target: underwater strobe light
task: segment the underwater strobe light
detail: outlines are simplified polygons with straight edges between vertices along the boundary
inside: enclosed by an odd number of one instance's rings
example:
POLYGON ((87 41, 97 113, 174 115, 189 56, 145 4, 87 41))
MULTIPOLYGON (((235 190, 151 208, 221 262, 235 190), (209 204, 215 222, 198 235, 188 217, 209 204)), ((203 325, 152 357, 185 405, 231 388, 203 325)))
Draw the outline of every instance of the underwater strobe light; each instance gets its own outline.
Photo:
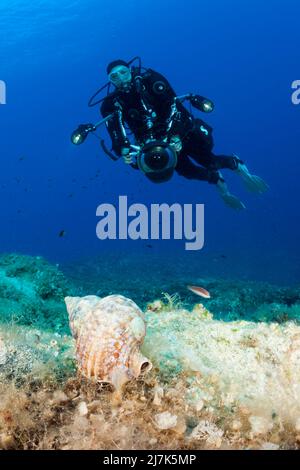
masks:
POLYGON ((214 107, 214 105, 212 101, 199 95, 193 95, 190 97, 190 101, 193 106, 197 109, 203 112, 209 113, 213 111, 214 107))
POLYGON ((74 145, 79 145, 83 143, 86 139, 89 133, 95 130, 95 126, 92 124, 81 124, 83 125, 79 125, 77 129, 73 132, 71 136, 71 140, 74 145))

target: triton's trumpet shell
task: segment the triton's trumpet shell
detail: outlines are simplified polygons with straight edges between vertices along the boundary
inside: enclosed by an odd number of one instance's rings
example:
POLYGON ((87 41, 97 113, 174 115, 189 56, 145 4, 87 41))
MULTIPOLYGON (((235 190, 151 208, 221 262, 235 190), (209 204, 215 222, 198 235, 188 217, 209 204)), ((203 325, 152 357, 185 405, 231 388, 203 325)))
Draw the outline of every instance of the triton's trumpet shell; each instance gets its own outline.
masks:
POLYGON ((133 301, 120 295, 112 295, 102 298, 96 296, 76 297, 66 297, 65 300, 69 316, 71 330, 76 342, 76 355, 80 372, 87 378, 100 382, 112 383, 116 389, 121 389, 122 385, 133 378, 137 378, 142 372, 151 369, 152 365, 140 352, 140 347, 145 337, 146 329, 143 313, 133 301))

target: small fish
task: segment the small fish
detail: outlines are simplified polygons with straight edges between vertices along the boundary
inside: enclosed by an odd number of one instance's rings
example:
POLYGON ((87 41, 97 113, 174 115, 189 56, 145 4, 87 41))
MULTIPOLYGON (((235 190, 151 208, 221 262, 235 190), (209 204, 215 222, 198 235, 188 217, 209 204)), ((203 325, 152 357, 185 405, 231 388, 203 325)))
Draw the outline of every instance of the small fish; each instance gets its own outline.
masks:
POLYGON ((65 230, 61 230, 59 233, 59 236, 60 238, 65 236, 66 234, 65 230))
POLYGON ((201 296, 201 297, 209 299, 211 297, 209 292, 205 289, 201 287, 197 286, 190 286, 190 285, 186 287, 195 294, 201 296))

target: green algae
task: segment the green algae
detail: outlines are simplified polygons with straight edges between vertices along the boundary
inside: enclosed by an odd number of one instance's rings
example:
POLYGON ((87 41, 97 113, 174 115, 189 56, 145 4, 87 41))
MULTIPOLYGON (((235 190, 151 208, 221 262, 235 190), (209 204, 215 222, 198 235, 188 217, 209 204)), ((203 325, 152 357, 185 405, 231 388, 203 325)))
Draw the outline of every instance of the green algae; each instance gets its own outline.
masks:
POLYGON ((20 325, 29 325, 43 329, 65 333, 69 331, 68 323, 68 319, 64 302, 64 297, 68 295, 73 295, 78 291, 71 284, 57 266, 52 265, 44 259, 40 257, 33 257, 17 254, 9 254, 0 256, 0 323, 12 323, 20 325))

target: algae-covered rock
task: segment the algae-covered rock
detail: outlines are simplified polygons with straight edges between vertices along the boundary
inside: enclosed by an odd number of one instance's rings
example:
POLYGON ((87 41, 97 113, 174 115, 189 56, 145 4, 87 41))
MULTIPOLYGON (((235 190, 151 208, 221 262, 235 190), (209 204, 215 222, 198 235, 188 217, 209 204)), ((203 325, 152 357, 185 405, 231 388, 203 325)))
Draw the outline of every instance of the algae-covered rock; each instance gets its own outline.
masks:
POLYGON ((202 285, 214 294, 204 304, 212 314, 213 312, 214 318, 229 321, 233 321, 243 319, 258 322, 277 322, 282 323, 290 320, 294 320, 300 322, 300 288, 296 286, 292 288, 276 286, 267 283, 250 281, 215 279, 197 279, 198 285, 202 285))
POLYGON ((177 416, 175 415, 170 414, 172 413, 165 411, 167 412, 160 413, 155 415, 154 417, 154 421, 157 428, 161 430, 165 430, 170 429, 176 427, 177 423, 177 416))
POLYGON ((36 328, 26 326, 8 325, 0 325, 0 381, 12 381, 18 384, 26 383, 29 380, 33 380, 41 384, 48 380, 62 380, 68 376, 75 373, 74 346, 73 341, 70 336, 57 333, 46 332, 36 328))
POLYGON ((190 310, 199 299, 195 294, 187 290, 187 285, 201 286, 210 292, 212 298, 203 300, 203 304, 216 319, 231 321, 243 319, 258 322, 282 322, 293 320, 300 322, 300 285, 290 286, 247 279, 247 269, 242 277, 233 268, 233 260, 220 258, 216 263, 214 255, 202 252, 200 256, 174 256, 174 253, 160 253, 150 249, 147 253, 132 256, 132 251, 110 252, 101 253, 101 257, 95 257, 70 264, 64 268, 70 278, 74 279, 88 294, 93 293, 101 297, 114 293, 118 293, 134 300, 141 308, 156 311, 168 309, 171 304, 178 309, 179 298, 185 308, 190 310), (228 269, 226 273, 220 268, 225 263, 228 269), (139 273, 133 277, 132 273, 139 273))
POLYGON ((212 446, 217 448, 221 446, 222 441, 222 437, 224 433, 221 429, 218 428, 215 424, 205 420, 201 420, 197 426, 193 430, 188 439, 193 440, 199 441, 203 440, 212 446))
POLYGON ((257 419, 257 422, 271 421, 274 416, 293 424, 295 420, 300 414, 300 326, 292 322, 282 324, 274 323, 269 324, 242 321, 225 322, 204 317, 195 309, 191 312, 180 309, 171 311, 156 312, 146 311, 147 333, 142 351, 160 371, 165 380, 180 374, 185 376, 187 385, 186 399, 195 409, 201 400, 204 404, 200 409, 211 407, 215 408, 221 403, 230 409, 236 406, 246 406, 257 419))
POLYGON ((57 266, 51 264, 41 257, 33 257, 16 254, 8 254, 0 257, 0 319, 1 323, 7 322, 22 325, 31 325, 60 332, 68 332, 68 319, 64 302, 65 295, 74 295, 75 290, 57 266))
MULTIPOLYGON (((210 300, 195 305, 195 296, 188 310, 177 294, 170 295, 161 293, 164 297, 155 301, 143 286, 144 295, 149 303, 144 305, 147 331, 142 351, 150 359, 154 366, 149 376, 127 384, 122 403, 116 408, 107 390, 92 387, 76 374, 75 350, 68 326, 68 317, 63 297, 80 295, 84 292, 76 291, 57 266, 52 266, 42 258, 19 255, 0 256, 0 449, 21 448, 109 449, 144 448, 241 448, 298 448, 300 441, 300 325, 287 319, 300 317, 298 290, 273 290, 248 283, 214 281, 198 282, 214 293, 210 300), (267 322, 272 318, 279 322, 267 322)), ((97 287, 105 290, 106 279, 101 270, 101 287, 97 276, 97 287)), ((114 289, 117 284, 115 278, 111 280, 114 289)))

